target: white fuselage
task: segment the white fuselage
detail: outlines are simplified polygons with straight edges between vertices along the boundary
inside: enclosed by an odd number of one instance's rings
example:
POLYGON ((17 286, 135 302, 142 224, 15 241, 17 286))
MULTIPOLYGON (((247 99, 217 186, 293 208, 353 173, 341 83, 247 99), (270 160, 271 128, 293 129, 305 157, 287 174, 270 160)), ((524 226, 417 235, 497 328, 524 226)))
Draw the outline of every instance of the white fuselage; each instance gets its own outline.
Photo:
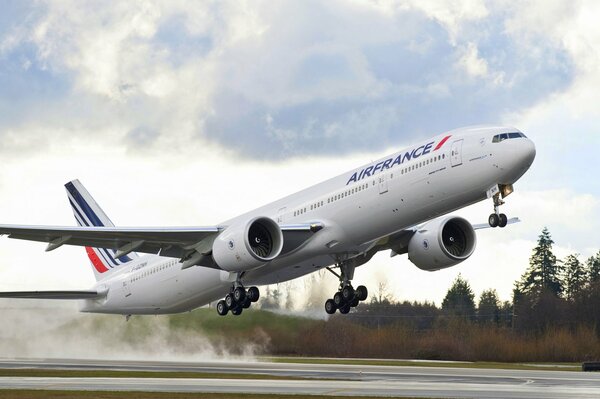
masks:
MULTIPOLYGON (((498 184, 512 184, 522 176, 532 163, 535 155, 535 145, 527 138, 492 143, 493 135, 519 131, 509 127, 473 127, 448 132, 274 202, 225 222, 222 227, 258 216, 269 217, 281 224, 319 222, 326 226, 306 242, 301 248, 277 258, 263 267, 249 271, 244 276, 244 285, 264 285, 290 280, 334 264, 339 257, 349 258, 365 252, 380 238, 427 221, 485 199, 487 190, 498 184), (450 136, 438 150, 434 149, 446 136, 450 136)), ((222 298, 230 291, 235 275, 225 271, 199 266, 182 270, 178 259, 149 255, 136 259, 108 278, 97 283, 95 289, 108 289, 108 296, 99 300, 85 300, 81 311, 90 312, 128 314, 154 314, 184 312, 222 298)))

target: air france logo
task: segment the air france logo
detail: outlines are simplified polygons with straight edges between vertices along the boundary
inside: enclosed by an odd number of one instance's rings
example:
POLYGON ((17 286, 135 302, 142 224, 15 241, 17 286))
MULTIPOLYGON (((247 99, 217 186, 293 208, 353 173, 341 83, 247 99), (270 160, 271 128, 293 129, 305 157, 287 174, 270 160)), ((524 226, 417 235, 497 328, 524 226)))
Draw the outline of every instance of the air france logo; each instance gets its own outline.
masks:
MULTIPOLYGON (((346 185, 355 182, 357 182, 367 177, 373 176, 378 173, 395 166, 403 164, 403 163, 430 153, 435 142, 431 142, 404 153, 400 153, 397 157, 388 159, 369 166, 363 169, 359 172, 355 172, 349 179, 346 185)), ((436 151, 440 149, 451 136, 445 136, 433 150, 436 151)))

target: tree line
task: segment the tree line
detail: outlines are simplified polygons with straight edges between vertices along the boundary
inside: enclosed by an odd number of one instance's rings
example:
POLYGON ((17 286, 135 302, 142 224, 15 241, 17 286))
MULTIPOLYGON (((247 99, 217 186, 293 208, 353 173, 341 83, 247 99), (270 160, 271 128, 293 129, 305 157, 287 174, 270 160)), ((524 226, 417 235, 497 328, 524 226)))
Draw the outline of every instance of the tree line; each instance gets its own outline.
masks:
POLYGON ((364 325, 378 326, 401 323, 410 325, 417 329, 429 329, 442 327, 458 320, 465 322, 510 329, 520 332, 542 333, 551 328, 567 328, 572 330, 583 327, 595 330, 600 324, 600 252, 582 262, 578 253, 571 254, 561 260, 553 252, 554 242, 548 229, 544 228, 531 255, 528 268, 514 286, 512 301, 500 301, 496 289, 490 289, 483 291, 477 301, 468 281, 459 275, 448 290, 440 308, 429 302, 395 302, 385 292, 385 284, 380 284, 379 290, 372 297, 370 303, 364 304, 357 308, 349 315, 350 319, 364 325))

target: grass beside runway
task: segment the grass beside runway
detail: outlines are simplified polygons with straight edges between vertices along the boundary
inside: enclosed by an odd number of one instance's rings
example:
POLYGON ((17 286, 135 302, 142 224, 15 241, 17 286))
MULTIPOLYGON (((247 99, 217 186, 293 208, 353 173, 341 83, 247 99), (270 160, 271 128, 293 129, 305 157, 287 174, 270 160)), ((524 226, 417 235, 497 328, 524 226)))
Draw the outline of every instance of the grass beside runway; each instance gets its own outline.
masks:
POLYGON ((527 370, 562 371, 581 371, 581 363, 555 363, 549 364, 540 363, 536 364, 520 363, 478 362, 420 361, 384 359, 348 359, 293 357, 266 357, 262 360, 279 363, 318 364, 347 365, 381 366, 434 367, 465 368, 488 369, 527 370))

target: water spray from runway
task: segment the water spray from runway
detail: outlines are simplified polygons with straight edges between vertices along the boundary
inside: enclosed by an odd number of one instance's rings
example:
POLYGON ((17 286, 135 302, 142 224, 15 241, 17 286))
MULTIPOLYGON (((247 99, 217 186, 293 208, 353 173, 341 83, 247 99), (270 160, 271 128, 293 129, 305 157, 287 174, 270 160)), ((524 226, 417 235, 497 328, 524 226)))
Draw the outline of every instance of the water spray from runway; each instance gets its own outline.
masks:
POLYGON ((78 312, 76 304, 68 303, 33 304, 29 301, 2 301, 0 312, 2 323, 0 330, 0 358, 62 358, 194 361, 208 360, 252 359, 256 353, 261 353, 263 344, 269 340, 265 336, 261 343, 260 336, 252 342, 232 347, 223 339, 205 336, 201 331, 188 328, 173 328, 168 316, 146 316, 132 317, 127 323, 123 316, 82 314, 78 312))

